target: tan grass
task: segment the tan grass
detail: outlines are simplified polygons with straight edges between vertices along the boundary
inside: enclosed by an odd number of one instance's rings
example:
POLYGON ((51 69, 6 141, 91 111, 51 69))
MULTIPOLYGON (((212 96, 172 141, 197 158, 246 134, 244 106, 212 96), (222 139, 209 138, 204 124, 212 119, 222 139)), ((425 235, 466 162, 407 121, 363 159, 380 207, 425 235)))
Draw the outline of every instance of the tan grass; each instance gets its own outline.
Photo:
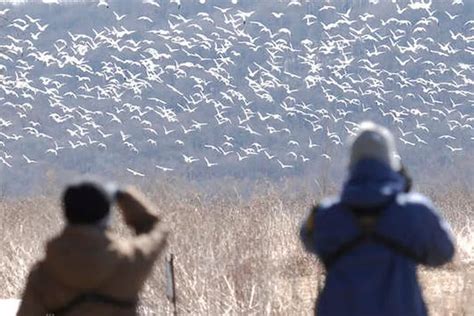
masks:
MULTIPOLYGON (((179 315, 308 315, 312 310, 317 293, 318 283, 322 282, 322 271, 314 258, 303 252, 298 237, 298 226, 312 202, 318 199, 309 190, 289 193, 284 185, 278 187, 266 184, 250 189, 255 193, 244 198, 229 184, 217 194, 210 196, 178 182, 158 185, 147 185, 147 193, 158 206, 172 232, 167 251, 175 255, 178 304, 179 315)), ((2 244, 0 248, 0 298, 19 297, 29 268, 33 262, 43 255, 43 245, 46 240, 60 231, 63 224, 57 194, 50 193, 45 196, 4 200, 0 205, 0 219, 2 244)), ((454 191, 441 199, 435 199, 438 206, 453 225, 457 239, 458 252, 454 262, 439 270, 420 269, 419 274, 432 315, 474 315, 469 299, 474 297, 474 273, 473 264, 474 237, 471 222, 473 218, 472 199, 469 194, 459 194, 454 191)), ((140 310, 142 315, 160 315, 171 313, 171 307, 165 299, 164 256, 157 265, 143 292, 140 310)), ((117 215, 114 219, 113 229, 120 235, 129 234, 117 215)))

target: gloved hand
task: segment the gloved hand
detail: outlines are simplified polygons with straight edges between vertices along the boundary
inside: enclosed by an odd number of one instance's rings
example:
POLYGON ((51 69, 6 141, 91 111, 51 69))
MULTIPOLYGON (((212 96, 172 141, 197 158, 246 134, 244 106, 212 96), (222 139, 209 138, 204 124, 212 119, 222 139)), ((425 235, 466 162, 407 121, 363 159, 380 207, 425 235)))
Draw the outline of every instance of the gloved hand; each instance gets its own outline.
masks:
POLYGON ((399 172, 400 175, 405 179, 405 183, 404 192, 408 193, 412 189, 412 185, 413 181, 407 170, 403 164, 401 164, 401 168, 399 172))
POLYGON ((308 233, 312 232, 314 228, 314 224, 316 213, 317 213, 318 205, 312 207, 308 216, 305 222, 304 223, 304 228, 308 233))
POLYGON ((145 233, 151 230, 155 224, 159 223, 159 218, 153 210, 154 208, 151 203, 145 196, 136 189, 132 187, 127 187, 127 188, 118 190, 116 194, 117 203, 122 211, 126 224, 130 227, 134 229, 137 234, 145 233))

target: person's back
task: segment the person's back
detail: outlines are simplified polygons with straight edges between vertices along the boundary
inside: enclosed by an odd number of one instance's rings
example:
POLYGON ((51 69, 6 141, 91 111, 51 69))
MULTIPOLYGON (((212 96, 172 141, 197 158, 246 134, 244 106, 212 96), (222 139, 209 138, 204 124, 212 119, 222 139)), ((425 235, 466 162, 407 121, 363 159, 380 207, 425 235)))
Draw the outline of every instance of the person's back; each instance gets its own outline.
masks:
POLYGON ((436 266, 449 262, 454 253, 454 246, 446 223, 437 215, 431 202, 420 194, 405 192, 406 180, 398 171, 400 166, 393 156, 395 149, 390 136, 386 130, 365 123, 360 133, 353 144, 349 178, 338 198, 326 199, 313 209, 301 229, 301 238, 307 250, 316 253, 325 265, 327 272, 325 286, 318 299, 316 310, 318 315, 427 315, 426 309, 416 275, 416 264, 436 266))
POLYGON ((68 223, 62 233, 48 242, 45 258, 37 263, 30 273, 18 315, 40 315, 53 314, 57 316, 64 315, 119 315, 127 316, 136 315, 138 295, 152 269, 153 264, 164 248, 167 234, 151 206, 142 195, 132 189, 121 191, 117 194, 117 200, 128 226, 134 229, 137 236, 126 240, 118 239, 107 231, 107 220, 111 199, 103 192, 96 194, 97 188, 82 184, 68 190, 65 195, 65 206, 68 223))

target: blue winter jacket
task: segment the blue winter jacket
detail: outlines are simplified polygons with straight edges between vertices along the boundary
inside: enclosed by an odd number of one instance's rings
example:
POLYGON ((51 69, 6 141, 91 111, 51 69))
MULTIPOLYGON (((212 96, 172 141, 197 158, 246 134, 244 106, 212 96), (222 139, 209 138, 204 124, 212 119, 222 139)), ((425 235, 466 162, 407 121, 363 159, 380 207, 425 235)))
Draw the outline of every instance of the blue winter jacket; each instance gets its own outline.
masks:
POLYGON ((429 199, 417 193, 403 193, 405 179, 384 164, 374 160, 363 160, 354 166, 339 198, 325 200, 313 209, 301 230, 301 238, 306 249, 324 258, 338 250, 340 246, 360 235, 360 227, 350 209, 364 209, 369 212, 381 205, 385 205, 373 229, 380 235, 387 236, 415 254, 420 260, 415 260, 371 239, 364 241, 342 255, 328 268, 325 285, 318 299, 315 313, 320 316, 332 315, 375 316, 411 316, 428 315, 416 274, 416 265, 420 263, 430 266, 437 266, 448 262, 454 256, 454 247, 450 231, 446 222, 439 217, 429 199))

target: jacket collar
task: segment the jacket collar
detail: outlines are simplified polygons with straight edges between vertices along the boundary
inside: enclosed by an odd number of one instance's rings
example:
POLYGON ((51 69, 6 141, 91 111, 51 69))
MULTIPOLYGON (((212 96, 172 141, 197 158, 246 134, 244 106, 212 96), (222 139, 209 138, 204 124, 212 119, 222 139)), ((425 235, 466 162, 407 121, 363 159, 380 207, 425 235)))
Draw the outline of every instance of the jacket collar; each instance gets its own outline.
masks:
POLYGON ((373 159, 365 159, 358 162, 350 171, 348 179, 344 185, 341 197, 341 203, 354 207, 365 208, 369 208, 381 205, 387 202, 403 190, 405 184, 405 180, 400 174, 391 169, 388 165, 373 159))

